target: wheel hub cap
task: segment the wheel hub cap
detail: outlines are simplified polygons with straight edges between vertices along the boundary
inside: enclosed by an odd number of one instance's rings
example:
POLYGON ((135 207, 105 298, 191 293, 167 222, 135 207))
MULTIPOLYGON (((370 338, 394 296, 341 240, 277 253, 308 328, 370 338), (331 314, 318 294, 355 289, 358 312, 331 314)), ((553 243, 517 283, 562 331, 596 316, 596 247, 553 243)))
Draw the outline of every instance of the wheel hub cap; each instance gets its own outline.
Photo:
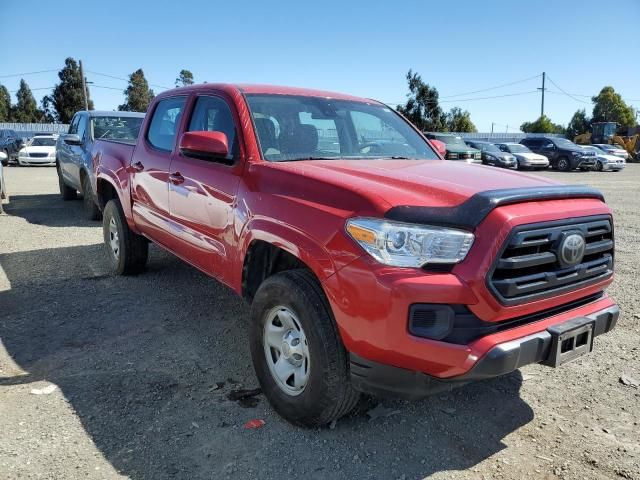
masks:
POLYGON ((117 259, 119 255, 119 236, 117 226, 114 218, 111 218, 109 224, 109 242, 112 252, 117 259))
POLYGON ((268 313, 264 328, 263 341, 265 355, 268 367, 273 378, 282 391, 293 396, 300 394, 306 386, 309 376, 310 358, 307 339, 299 321, 295 315, 290 309, 281 306, 273 309, 268 313))

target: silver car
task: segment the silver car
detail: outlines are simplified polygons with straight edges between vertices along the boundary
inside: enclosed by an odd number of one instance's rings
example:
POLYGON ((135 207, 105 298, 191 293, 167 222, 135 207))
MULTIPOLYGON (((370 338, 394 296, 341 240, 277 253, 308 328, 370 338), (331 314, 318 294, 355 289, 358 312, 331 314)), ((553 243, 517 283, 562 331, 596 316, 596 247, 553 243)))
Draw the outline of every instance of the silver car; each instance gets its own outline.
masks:
POLYGON ((619 171, 625 168, 626 162, 624 158, 614 155, 608 153, 604 150, 594 145, 592 146, 583 146, 582 148, 588 151, 595 153, 596 157, 596 164, 594 169, 598 171, 619 171))

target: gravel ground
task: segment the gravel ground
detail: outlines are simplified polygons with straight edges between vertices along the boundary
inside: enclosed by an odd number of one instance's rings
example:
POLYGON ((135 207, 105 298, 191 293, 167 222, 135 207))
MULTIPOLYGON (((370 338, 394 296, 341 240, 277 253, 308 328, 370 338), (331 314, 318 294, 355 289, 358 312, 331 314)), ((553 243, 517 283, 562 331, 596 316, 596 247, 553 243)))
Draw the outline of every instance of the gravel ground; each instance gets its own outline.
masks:
POLYGON ((234 390, 258 386, 250 362, 245 329, 249 309, 232 292, 158 248, 152 247, 148 272, 138 277, 114 277, 108 274, 101 243, 101 224, 83 220, 80 201, 64 202, 59 198, 54 168, 5 168, 11 200, 0 220, 0 478, 114 478, 159 479, 279 478, 283 474, 313 479, 513 478, 640 479, 640 390, 618 382, 623 373, 640 379, 640 302, 638 298, 640 253, 640 165, 634 164, 621 173, 543 173, 566 182, 587 183, 603 190, 616 215, 617 277, 609 291, 624 309, 616 330, 597 339, 593 353, 558 370, 532 365, 505 377, 480 383, 416 403, 386 400, 381 404, 388 416, 371 419, 365 413, 374 406, 363 402, 359 412, 323 430, 300 430, 282 421, 259 395, 257 405, 227 399, 234 390), (259 430, 242 428, 252 418, 267 422, 259 430))

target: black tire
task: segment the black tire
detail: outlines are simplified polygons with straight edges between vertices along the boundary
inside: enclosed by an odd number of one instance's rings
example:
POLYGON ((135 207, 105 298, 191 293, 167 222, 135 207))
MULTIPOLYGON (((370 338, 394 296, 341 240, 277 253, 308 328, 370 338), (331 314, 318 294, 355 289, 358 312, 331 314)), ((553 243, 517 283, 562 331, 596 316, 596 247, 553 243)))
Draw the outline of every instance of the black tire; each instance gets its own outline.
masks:
POLYGON ((288 421, 298 426, 311 427, 323 426, 349 413, 359 401, 360 394, 351 387, 348 360, 348 354, 342 343, 329 305, 319 283, 311 272, 300 269, 281 272, 266 279, 259 288, 252 303, 251 312, 250 345, 254 368, 264 394, 277 412, 288 421), (304 332, 307 341, 309 354, 309 375, 303 390, 294 396, 285 392, 273 376, 269 367, 263 339, 265 326, 272 311, 282 306, 294 313, 304 332))
POLYGON ((570 160, 566 157, 561 157, 558 161, 557 165, 557 169, 560 171, 567 172, 571 170, 571 165, 570 160))
POLYGON ((6 159, 1 162, 3 166, 8 166, 10 157, 9 154, 9 152, 5 149, 3 151, 7 157, 6 159))
POLYGON ((143 237, 132 232, 129 228, 121 205, 118 199, 112 199, 106 204, 103 215, 103 235, 109 261, 114 273, 118 275, 132 275, 137 274, 143 271, 146 265, 148 257, 148 241, 143 237), (117 252, 112 246, 112 220, 117 236, 118 247, 117 252))
POLYGON ((88 175, 84 175, 82 181, 82 186, 83 204, 85 215, 89 220, 101 220, 101 213, 95 201, 90 181, 88 175))
POLYGON ((61 174, 59 166, 57 166, 57 171, 59 184, 59 188, 61 196, 64 201, 68 201, 73 200, 77 198, 77 191, 73 188, 67 186, 61 174))
POLYGON ((595 166, 595 170, 601 172, 602 172, 604 168, 602 163, 601 161, 597 161, 595 166))

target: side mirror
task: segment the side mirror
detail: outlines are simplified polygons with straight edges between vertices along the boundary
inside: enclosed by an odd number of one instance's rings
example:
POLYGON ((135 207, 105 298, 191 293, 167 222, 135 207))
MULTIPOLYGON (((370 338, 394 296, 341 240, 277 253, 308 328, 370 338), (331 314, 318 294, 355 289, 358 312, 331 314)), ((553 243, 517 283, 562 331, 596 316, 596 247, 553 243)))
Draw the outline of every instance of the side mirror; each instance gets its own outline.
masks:
POLYGON ((431 144, 434 146, 437 151, 442 157, 446 157, 446 146, 444 142, 438 140, 432 139, 430 139, 431 144))
POLYGON ((218 131, 193 131, 191 132, 185 132, 180 139, 179 148, 180 152, 185 156, 206 160, 219 161, 223 163, 232 163, 228 158, 229 152, 228 140, 225 133, 218 131))
POLYGON ((64 142, 69 145, 82 145, 82 140, 79 135, 75 134, 66 134, 64 138, 64 142))

